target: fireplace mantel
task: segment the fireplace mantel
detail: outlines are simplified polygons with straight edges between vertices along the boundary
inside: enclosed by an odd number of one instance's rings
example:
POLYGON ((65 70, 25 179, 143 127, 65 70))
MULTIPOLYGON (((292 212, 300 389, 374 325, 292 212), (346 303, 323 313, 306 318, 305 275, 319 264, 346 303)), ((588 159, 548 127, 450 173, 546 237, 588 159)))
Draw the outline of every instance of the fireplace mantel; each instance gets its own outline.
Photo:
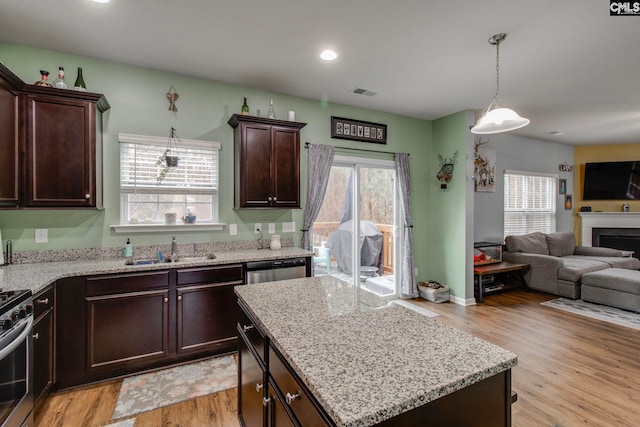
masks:
POLYGON ((636 212, 579 212, 581 219, 581 244, 585 246, 592 246, 592 228, 640 228, 640 213, 636 212))

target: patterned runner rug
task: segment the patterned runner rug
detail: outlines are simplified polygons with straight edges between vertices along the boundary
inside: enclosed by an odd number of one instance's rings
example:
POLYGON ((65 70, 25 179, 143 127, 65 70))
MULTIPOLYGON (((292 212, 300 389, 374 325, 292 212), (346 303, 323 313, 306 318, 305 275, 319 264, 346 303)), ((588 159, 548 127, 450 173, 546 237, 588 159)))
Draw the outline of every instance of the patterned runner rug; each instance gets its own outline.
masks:
POLYGON ((115 420, 198 397, 235 387, 237 383, 237 365, 234 357, 230 355, 210 359, 203 361, 127 378, 123 381, 112 417, 115 420))
POLYGON ((575 300, 564 298, 558 298, 553 300, 542 302, 541 305, 562 310, 569 312, 604 321, 635 329, 640 330, 640 313, 636 313, 616 308, 603 305, 586 302, 579 299, 575 300))

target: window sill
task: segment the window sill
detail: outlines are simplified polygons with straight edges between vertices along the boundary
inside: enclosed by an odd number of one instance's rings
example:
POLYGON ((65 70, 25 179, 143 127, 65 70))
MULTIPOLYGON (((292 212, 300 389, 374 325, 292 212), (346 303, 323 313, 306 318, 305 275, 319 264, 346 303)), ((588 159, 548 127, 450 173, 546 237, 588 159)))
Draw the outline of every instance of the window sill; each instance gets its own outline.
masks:
POLYGON ((226 224, 222 223, 195 223, 193 224, 177 224, 173 225, 159 224, 125 224, 111 225, 111 227, 115 233, 143 233, 166 232, 178 232, 201 231, 211 230, 216 231, 222 230, 226 224))

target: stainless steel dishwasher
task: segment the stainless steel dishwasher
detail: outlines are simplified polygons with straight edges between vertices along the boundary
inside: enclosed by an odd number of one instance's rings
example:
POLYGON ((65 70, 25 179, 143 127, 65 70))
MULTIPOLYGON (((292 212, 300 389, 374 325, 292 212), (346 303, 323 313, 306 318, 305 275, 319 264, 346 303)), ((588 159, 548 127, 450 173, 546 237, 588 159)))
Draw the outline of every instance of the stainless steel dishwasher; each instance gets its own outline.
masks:
POLYGON ((294 258, 290 259, 281 259, 246 263, 246 275, 245 279, 246 284, 259 283, 300 278, 306 277, 307 263, 306 258, 294 258))

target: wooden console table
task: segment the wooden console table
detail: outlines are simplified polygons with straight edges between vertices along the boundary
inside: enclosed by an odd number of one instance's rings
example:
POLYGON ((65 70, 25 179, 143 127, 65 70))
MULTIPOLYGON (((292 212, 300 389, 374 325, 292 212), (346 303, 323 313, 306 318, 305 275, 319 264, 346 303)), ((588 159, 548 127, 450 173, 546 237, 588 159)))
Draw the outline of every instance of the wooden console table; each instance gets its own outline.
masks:
POLYGON ((521 273, 529 268, 529 264, 523 264, 504 261, 499 263, 476 266, 474 266, 474 295, 477 302, 482 303, 484 295, 511 289, 518 287, 527 286, 521 273), (502 275, 503 273, 505 277, 505 281, 494 289, 484 289, 482 282, 483 276, 494 275, 502 275))

